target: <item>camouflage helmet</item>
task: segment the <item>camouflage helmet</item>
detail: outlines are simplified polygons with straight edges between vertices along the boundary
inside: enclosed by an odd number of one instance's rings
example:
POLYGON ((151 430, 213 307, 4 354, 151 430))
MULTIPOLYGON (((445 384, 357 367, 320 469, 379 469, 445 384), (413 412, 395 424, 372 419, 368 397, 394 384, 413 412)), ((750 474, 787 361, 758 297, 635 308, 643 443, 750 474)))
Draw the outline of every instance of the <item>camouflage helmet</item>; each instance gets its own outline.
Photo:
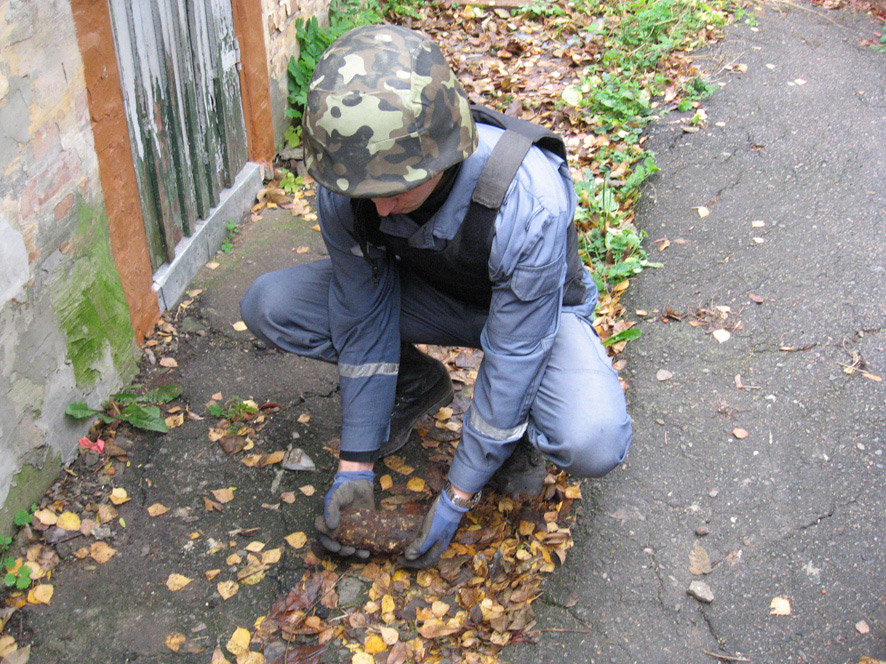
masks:
POLYGON ((373 198, 393 196, 415 188, 473 153, 477 145, 477 132, 471 117, 468 98, 437 45, 425 35, 403 27, 386 25, 373 25, 353 29, 334 42, 325 52, 317 64, 309 88, 303 122, 305 160, 308 171, 321 185, 337 193, 353 198, 373 198))

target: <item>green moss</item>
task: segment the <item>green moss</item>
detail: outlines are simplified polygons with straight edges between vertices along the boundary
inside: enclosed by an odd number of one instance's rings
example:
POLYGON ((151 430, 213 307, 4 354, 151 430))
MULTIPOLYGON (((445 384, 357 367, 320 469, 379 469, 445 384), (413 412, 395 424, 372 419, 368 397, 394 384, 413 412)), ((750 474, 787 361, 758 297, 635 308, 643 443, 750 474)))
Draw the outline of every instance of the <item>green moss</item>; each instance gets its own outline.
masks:
POLYGON ((108 221, 102 207, 81 202, 78 207, 78 228, 72 243, 71 260, 64 262, 52 277, 51 292, 52 302, 67 340, 67 355, 72 364, 77 384, 82 387, 95 384, 100 372, 97 366, 109 349, 115 369, 125 381, 136 372, 136 357, 133 331, 121 283, 112 256, 108 236, 108 221))
POLYGON ((33 503, 39 503, 46 488, 51 485, 56 478, 62 467, 61 458, 58 454, 43 462, 42 466, 27 464, 13 477, 12 484, 8 495, 0 510, 0 537, 11 535, 15 530, 13 519, 16 512, 21 509, 28 509, 33 503))

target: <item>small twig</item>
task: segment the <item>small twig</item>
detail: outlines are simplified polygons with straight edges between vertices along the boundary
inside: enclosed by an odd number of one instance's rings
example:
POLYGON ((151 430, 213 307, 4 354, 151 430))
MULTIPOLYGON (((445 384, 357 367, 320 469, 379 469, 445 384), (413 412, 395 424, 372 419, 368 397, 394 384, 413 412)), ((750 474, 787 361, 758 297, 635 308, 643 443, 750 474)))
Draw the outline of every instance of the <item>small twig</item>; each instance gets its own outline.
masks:
POLYGON ((535 632, 539 633, 546 632, 563 633, 567 633, 594 634, 595 632, 588 630, 569 629, 563 628, 543 628, 541 629, 531 630, 531 632, 535 632))
POLYGON ((750 662, 751 660, 746 658, 733 656, 729 656, 721 654, 714 653, 704 650, 704 654, 720 659, 729 661, 742 662, 750 662))

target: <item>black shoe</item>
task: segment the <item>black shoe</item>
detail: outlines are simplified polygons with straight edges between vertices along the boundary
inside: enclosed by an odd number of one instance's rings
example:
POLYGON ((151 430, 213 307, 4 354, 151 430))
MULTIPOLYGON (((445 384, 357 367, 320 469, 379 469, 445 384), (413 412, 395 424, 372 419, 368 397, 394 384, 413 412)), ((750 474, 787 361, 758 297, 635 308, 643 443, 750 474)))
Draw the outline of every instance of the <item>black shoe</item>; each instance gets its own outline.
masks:
POLYGON ((401 349, 400 365, 397 382, 395 404, 391 415, 389 439, 382 443, 379 456, 383 457, 392 454, 400 449, 406 444, 415 425, 424 415, 436 413, 440 408, 449 404, 453 399, 453 387, 448 371, 442 363, 422 353, 410 344, 402 344, 401 349))
POLYGON ((528 440, 525 433, 517 443, 511 455, 487 483, 488 487, 500 494, 513 496, 524 494, 535 497, 540 495, 544 487, 544 482, 547 472, 544 460, 540 453, 528 440))

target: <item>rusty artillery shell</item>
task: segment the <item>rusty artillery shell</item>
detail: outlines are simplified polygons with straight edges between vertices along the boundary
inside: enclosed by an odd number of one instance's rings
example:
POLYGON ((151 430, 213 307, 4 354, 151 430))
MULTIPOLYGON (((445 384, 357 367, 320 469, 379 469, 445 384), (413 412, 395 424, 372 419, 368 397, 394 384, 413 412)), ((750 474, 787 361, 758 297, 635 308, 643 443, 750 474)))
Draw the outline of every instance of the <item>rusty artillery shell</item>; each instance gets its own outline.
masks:
POLYGON ((341 514, 341 520, 333 538, 342 545, 368 550, 373 553, 390 555, 402 553, 413 540, 420 535, 424 517, 405 514, 399 511, 351 510, 341 514))

